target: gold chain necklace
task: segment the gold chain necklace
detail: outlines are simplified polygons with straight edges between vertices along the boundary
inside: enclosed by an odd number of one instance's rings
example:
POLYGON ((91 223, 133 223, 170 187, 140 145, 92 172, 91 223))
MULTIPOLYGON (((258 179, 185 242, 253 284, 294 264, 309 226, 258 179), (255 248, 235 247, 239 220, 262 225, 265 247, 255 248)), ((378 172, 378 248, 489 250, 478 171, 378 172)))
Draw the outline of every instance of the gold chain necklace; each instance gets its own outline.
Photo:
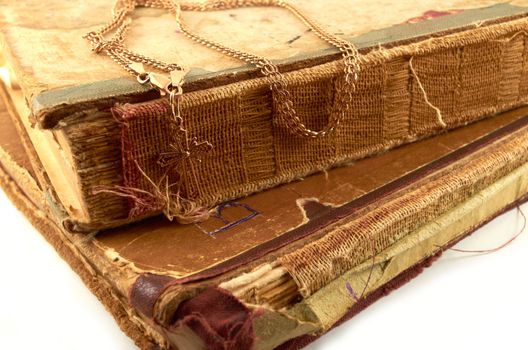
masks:
POLYGON ((295 135, 315 138, 324 136, 336 128, 343 119, 353 97, 360 68, 358 51, 354 45, 327 32, 295 7, 281 0, 237 0, 211 1, 200 3, 175 2, 171 0, 118 0, 114 6, 112 20, 97 31, 92 31, 84 36, 92 45, 92 50, 97 53, 104 53, 137 78, 141 84, 149 83, 160 91, 161 95, 169 95, 173 117, 181 127, 183 120, 180 114, 180 104, 186 70, 178 64, 168 63, 133 52, 124 46, 124 40, 131 22, 130 14, 138 7, 150 7, 168 10, 174 16, 181 32, 191 40, 224 54, 257 66, 269 82, 273 97, 276 117, 295 135), (181 19, 181 11, 213 11, 239 8, 243 7, 277 7, 285 9, 292 13, 320 38, 339 49, 343 57, 344 69, 344 80, 338 91, 327 125, 319 131, 310 130, 301 120, 296 112, 284 77, 279 71, 277 66, 268 59, 252 54, 230 48, 190 32, 181 19), (168 74, 166 75, 145 71, 145 65, 168 74), (109 39, 104 38, 111 32, 115 34, 109 39))

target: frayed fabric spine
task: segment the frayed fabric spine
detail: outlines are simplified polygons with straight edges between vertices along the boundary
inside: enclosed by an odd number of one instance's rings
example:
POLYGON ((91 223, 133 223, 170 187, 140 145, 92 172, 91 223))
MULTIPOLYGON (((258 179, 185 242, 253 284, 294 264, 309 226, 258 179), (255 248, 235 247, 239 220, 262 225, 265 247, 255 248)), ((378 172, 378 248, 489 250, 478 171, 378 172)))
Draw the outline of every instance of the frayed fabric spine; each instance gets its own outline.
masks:
MULTIPOLYGON (((170 220, 175 220, 182 224, 202 222, 209 218, 209 210, 200 206, 193 201, 182 196, 180 186, 170 182, 167 171, 156 173, 156 180, 142 169, 135 151, 135 144, 131 138, 130 121, 134 119, 137 108, 129 104, 125 105, 118 105, 111 111, 121 126, 121 140, 122 168, 124 186, 94 186, 93 191, 94 196, 101 193, 119 196, 127 199, 130 207, 128 219, 140 218, 152 213, 161 211, 170 220)), ((141 116, 164 114, 165 110, 160 111, 155 108, 140 107, 141 116)))
MULTIPOLYGON (((308 140, 292 137, 281 123, 274 118, 272 97, 264 79, 258 78, 218 87, 186 93, 182 99, 182 110, 190 136, 211 141, 215 148, 196 167, 196 178, 200 188, 187 183, 181 197, 191 199, 198 207, 209 207, 263 190, 336 166, 368 156, 378 154, 399 145, 418 140, 528 103, 528 76, 526 28, 528 20, 524 18, 494 25, 471 28, 458 33, 393 48, 373 50, 362 57, 362 71, 346 117, 336 130, 322 139, 308 140), (188 198, 187 193, 197 194, 188 198)), ((123 161, 125 184, 116 177, 115 185, 143 189, 149 188, 128 159, 136 159, 149 178, 158 179, 160 171, 156 158, 170 139, 165 127, 170 110, 168 102, 162 99, 140 104, 120 106, 116 109, 128 126, 119 128, 122 133, 123 161)), ((328 120, 328 109, 333 103, 341 72, 339 62, 330 62, 316 66, 285 73, 295 107, 304 118, 303 122, 313 130, 324 126, 328 120)), ((123 217, 122 209, 110 198, 98 198, 90 193, 86 198, 94 220, 105 223, 123 217)), ((79 175, 95 186, 98 177, 86 171, 79 175)), ((122 172, 117 166, 113 171, 122 172)))
POLYGON ((279 259, 281 266, 285 268, 296 282, 302 295, 307 297, 327 284, 345 271, 359 264, 389 246, 409 232, 435 217, 447 211, 484 188, 526 164, 528 160, 528 129, 524 128, 500 143, 472 159, 465 165, 454 168, 450 174, 436 178, 430 178, 426 184, 369 211, 359 218, 344 222, 320 239, 309 243, 294 252, 284 255, 279 259))

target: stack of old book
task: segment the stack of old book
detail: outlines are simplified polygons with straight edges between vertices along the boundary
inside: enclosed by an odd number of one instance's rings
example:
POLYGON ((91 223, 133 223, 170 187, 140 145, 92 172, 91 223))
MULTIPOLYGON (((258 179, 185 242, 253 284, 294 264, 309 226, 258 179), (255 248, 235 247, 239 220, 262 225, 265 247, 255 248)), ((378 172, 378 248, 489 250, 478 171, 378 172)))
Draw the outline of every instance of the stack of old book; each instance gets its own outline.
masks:
MULTIPOLYGON (((175 138, 168 126, 172 106, 149 84, 140 84, 110 58, 94 54, 82 35, 105 24, 112 17, 108 1, 96 0, 85 3, 55 0, 31 4, 13 0, 0 5, 0 67, 2 101, 0 107, 0 183, 8 195, 113 314, 121 329, 143 349, 298 349, 413 277, 446 249, 500 213, 527 199, 528 189, 528 89, 528 8, 479 0, 449 2, 449 6, 427 0, 410 6, 396 1, 389 12, 368 1, 292 1, 337 36, 353 43, 360 52, 358 80, 343 119, 331 133, 315 138, 292 136, 283 120, 278 120, 269 81, 254 67, 195 43, 175 31, 173 17, 158 9, 138 9, 126 43, 136 52, 189 67, 181 99, 181 115, 192 146, 199 148, 206 139, 210 146, 178 173, 179 196, 171 197, 160 176, 180 153, 166 151, 175 138)), ((339 90, 342 71, 340 53, 320 40, 289 12, 264 6, 202 13, 183 11, 188 27, 227 45, 268 58, 279 66, 301 121, 312 130, 324 129, 339 90)))

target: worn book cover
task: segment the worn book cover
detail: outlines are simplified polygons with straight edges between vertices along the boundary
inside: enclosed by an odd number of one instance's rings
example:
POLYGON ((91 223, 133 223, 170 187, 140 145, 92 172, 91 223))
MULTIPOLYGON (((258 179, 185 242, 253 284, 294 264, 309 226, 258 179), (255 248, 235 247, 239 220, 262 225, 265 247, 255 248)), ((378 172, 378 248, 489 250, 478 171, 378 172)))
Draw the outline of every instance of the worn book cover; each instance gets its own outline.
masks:
POLYGON ((528 193, 528 121, 525 108, 503 114, 369 158, 216 207, 209 220, 191 225, 175 225, 162 217, 152 218, 142 223, 103 231, 95 235, 72 232, 57 213, 60 209, 39 182, 48 181, 29 138, 18 117, 9 115, 2 106, 0 116, 0 182, 6 193, 108 308, 121 328, 143 349, 298 349, 355 314, 390 291, 417 275, 445 249, 500 213, 525 200, 528 193))
MULTIPOLYGON (((342 122, 327 136, 315 139, 292 136, 289 124, 277 117, 277 107, 268 81, 257 68, 191 41, 179 32, 173 17, 160 9, 140 8, 128 17, 132 21, 124 44, 135 52, 189 68, 181 101, 181 111, 188 140, 208 141, 212 149, 201 149, 200 162, 192 162, 192 171, 176 171, 177 180, 168 180, 166 168, 187 153, 173 153, 182 136, 170 128, 170 103, 148 84, 143 85, 110 58, 95 54, 83 36, 112 20, 112 5, 103 0, 88 3, 71 1, 22 2, 13 0, 0 2, 0 41, 5 91, 34 151, 43 173, 35 177, 65 226, 71 231, 90 233, 166 213, 193 211, 203 222, 216 205, 283 184, 418 140, 524 105, 527 99, 526 48, 527 11, 522 0, 505 4, 496 1, 394 2, 388 12, 383 5, 367 1, 291 1, 294 5, 320 24, 329 33, 359 50, 358 80, 342 122), (175 197, 170 190, 177 183, 180 192, 175 197)), ((182 16, 190 30, 219 43, 269 59, 278 67, 300 121, 309 129, 320 130, 328 123, 343 86, 343 63, 339 51, 321 40, 296 17, 282 8, 254 7, 201 12, 202 7, 182 3, 182 16)))

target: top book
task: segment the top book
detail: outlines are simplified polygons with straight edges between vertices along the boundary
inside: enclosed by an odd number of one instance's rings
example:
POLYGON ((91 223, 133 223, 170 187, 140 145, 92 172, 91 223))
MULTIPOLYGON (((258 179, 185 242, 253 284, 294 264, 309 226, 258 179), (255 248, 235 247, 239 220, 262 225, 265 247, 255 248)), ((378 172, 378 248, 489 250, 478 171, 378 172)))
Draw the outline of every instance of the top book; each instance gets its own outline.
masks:
MULTIPOLYGON (((78 3, 69 1, 21 2, 12 0, 0 3, 0 39, 3 59, 3 89, 11 104, 11 112, 36 149, 35 167, 50 180, 49 198, 70 229, 87 231, 116 226, 163 212, 171 215, 181 209, 191 216, 174 215, 183 221, 205 214, 196 208, 207 207, 259 191, 487 117, 525 104, 528 97, 528 76, 525 51, 528 8, 509 4, 493 5, 495 1, 451 1, 448 5, 427 1, 410 4, 396 2, 388 9, 370 1, 290 1, 328 32, 359 49, 359 77, 354 91, 347 96, 347 109, 339 126, 323 137, 311 138, 292 134, 290 121, 277 118, 278 103, 268 80, 258 68, 191 41, 180 31, 173 14, 161 9, 141 8, 127 15, 132 21, 125 42, 130 51, 188 68, 181 103, 184 130, 171 126, 171 107, 167 97, 161 97, 151 84, 142 84, 108 56, 95 54, 83 36, 112 20, 112 5, 103 0, 78 3), (181 159, 187 152, 178 153, 178 141, 198 150, 205 140, 213 147, 201 151, 199 160, 181 159), (168 169, 177 162, 187 165, 167 177, 168 169)), ((191 31, 226 46, 271 60, 279 69, 300 123, 312 130, 324 129, 337 102, 344 79, 342 53, 317 37, 301 20, 282 8, 246 5, 253 3, 262 5, 280 2, 260 1, 221 2, 242 7, 216 11, 186 11, 192 4, 182 3, 182 18, 191 31)), ((219 1, 193 7, 198 10, 216 6, 219 1)))

